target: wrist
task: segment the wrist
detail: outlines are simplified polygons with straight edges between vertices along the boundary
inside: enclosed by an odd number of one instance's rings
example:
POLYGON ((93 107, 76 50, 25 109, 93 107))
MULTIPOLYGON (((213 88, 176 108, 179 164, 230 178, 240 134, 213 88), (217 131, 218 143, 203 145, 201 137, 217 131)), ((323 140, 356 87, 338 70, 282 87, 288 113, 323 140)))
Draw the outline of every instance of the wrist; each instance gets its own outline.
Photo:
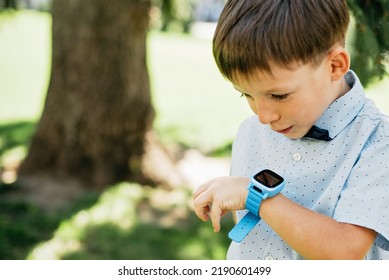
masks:
POLYGON ((259 172, 250 179, 243 196, 245 199, 244 207, 248 210, 248 212, 229 233, 229 237, 236 242, 241 242, 245 236, 249 234, 249 233, 261 219, 260 212, 262 202, 267 200, 267 199, 275 196, 282 191, 285 184, 284 180, 281 176, 270 170, 266 169, 259 172))
POLYGON ((274 210, 274 207, 271 206, 277 203, 281 203, 280 201, 284 198, 283 194, 280 193, 272 197, 262 201, 261 206, 259 209, 259 216, 265 220, 266 220, 267 213, 269 213, 269 211, 274 210))
POLYGON ((236 186, 239 186, 240 190, 241 189, 239 194, 235 194, 238 195, 235 197, 240 197, 240 199, 239 204, 238 204, 236 209, 233 210, 245 210, 246 208, 246 202, 248 198, 249 192, 248 188, 247 187, 250 182, 250 178, 244 177, 238 177, 239 182, 236 182, 236 186))
POLYGON ((248 192, 245 204, 245 209, 246 209, 253 214, 259 217, 260 217, 259 211, 261 207, 262 202, 267 198, 267 195, 264 195, 253 188, 251 181, 247 187, 247 190, 248 192))
POLYGON ((247 200, 246 198, 245 207, 248 211, 257 216, 260 217, 260 209, 263 202, 269 198, 273 197, 280 193, 285 185, 284 180, 281 176, 270 170, 265 169, 255 175, 251 178, 247 187, 248 191, 247 200))

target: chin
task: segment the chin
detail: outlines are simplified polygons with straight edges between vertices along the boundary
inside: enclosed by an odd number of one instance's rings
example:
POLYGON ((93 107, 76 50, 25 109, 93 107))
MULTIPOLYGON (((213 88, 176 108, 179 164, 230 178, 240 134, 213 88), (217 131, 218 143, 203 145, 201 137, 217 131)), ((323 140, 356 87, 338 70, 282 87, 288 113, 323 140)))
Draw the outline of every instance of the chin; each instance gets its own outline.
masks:
POLYGON ((286 137, 292 140, 297 140, 302 138, 302 136, 303 138, 305 134, 295 133, 289 133, 285 135, 286 137))

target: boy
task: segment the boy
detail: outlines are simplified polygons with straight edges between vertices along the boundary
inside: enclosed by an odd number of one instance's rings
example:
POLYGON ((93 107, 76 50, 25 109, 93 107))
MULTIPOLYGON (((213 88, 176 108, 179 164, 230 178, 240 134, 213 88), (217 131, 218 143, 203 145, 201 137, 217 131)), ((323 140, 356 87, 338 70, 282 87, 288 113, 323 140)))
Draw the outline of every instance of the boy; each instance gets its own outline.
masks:
POLYGON ((345 0, 229 0, 220 17, 213 43, 214 57, 221 72, 247 100, 255 115, 242 124, 233 145, 231 173, 230 177, 217 178, 198 187, 193 194, 195 214, 204 221, 211 219, 215 232, 219 232, 221 216, 230 211, 236 211, 236 217, 239 222, 248 212, 246 208, 250 203, 246 199, 259 189, 247 188, 251 177, 259 171, 269 169, 283 178, 285 182, 284 188, 272 197, 261 196, 256 206, 260 209, 249 211, 259 221, 241 242, 232 241, 227 255, 227 259, 389 259, 389 121, 364 94, 363 89, 355 73, 349 70, 350 60, 345 44, 345 36, 349 22, 348 8, 345 0))

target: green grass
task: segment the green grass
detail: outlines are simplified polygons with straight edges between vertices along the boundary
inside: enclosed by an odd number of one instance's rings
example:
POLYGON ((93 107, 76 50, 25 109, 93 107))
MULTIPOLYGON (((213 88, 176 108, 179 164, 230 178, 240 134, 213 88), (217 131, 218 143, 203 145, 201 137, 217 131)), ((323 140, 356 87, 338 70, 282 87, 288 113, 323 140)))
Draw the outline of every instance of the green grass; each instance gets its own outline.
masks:
POLYGON ((1 158, 12 151, 21 147, 25 147, 29 140, 35 128, 35 122, 22 121, 1 125, 0 126, 0 167, 1 165, 1 158))
MULTIPOLYGON (((220 233, 214 233, 210 224, 201 222, 194 214, 188 205, 191 194, 189 190, 165 191, 128 183, 121 183, 106 190, 100 195, 93 193, 81 197, 64 211, 48 212, 23 202, 9 202, 0 200, 0 259, 61 260, 116 260, 123 259, 134 260, 138 259, 147 260, 165 259, 170 260, 182 259, 186 260, 197 259, 224 259, 229 243, 227 233, 233 226, 231 217, 225 217, 222 221, 222 229, 220 233)), ((0 192, 0 196, 5 192, 0 192)))
POLYGON ((224 259, 228 245, 227 231, 232 227, 231 219, 223 219, 223 231, 218 234, 214 233, 209 223, 201 223, 187 207, 187 202, 190 198, 191 193, 178 191, 170 193, 159 190, 155 190, 128 183, 124 183, 113 187, 106 191, 93 206, 75 214, 69 219, 62 222, 51 239, 37 246, 30 253, 27 259, 150 259, 224 259), (169 196, 174 197, 174 201, 156 201, 158 196, 162 196, 169 200, 169 196))
MULTIPOLYGON (((23 200, 10 202, 0 198, 0 259, 25 259, 30 251, 32 250, 40 243, 50 239, 62 222, 67 220, 72 214, 77 212, 84 208, 87 208, 96 202, 96 196, 89 195, 81 198, 65 211, 53 213, 49 213, 25 202, 23 200)), ((0 196, 1 198, 5 195, 5 190, 1 189, 0 196)))

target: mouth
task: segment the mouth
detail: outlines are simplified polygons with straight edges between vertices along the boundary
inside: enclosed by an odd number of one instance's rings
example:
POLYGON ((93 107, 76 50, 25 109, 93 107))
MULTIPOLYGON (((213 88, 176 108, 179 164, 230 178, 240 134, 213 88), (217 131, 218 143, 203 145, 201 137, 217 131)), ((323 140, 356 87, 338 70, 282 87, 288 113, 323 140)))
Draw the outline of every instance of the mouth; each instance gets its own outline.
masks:
POLYGON ((276 132, 282 134, 286 135, 287 134, 292 130, 293 126, 291 126, 287 128, 282 130, 275 130, 276 132))

